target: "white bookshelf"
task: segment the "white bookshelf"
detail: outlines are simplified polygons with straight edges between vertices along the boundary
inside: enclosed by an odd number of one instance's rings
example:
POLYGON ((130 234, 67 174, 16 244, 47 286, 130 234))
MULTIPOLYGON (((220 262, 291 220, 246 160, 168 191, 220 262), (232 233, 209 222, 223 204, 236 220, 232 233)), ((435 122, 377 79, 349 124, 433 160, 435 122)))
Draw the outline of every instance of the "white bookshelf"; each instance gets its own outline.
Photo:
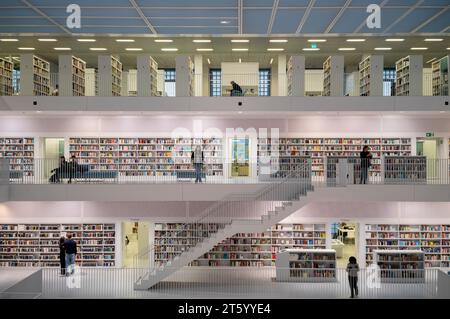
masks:
POLYGON ((13 70, 14 64, 10 61, 6 59, 0 58, 0 96, 9 96, 13 95, 13 70))
POLYGON ((374 250, 399 250, 403 251, 412 250, 418 250, 424 253, 424 267, 450 267, 450 225, 438 224, 365 224, 366 265, 372 264, 375 259, 374 250))
POLYGON ((86 62, 79 58, 71 55, 59 55, 59 75, 58 92, 60 96, 86 96, 86 62))
MULTIPOLYGON (((277 224, 263 233, 239 233, 229 238, 217 245, 210 251, 191 263, 190 266, 208 266, 217 267, 221 266, 234 267, 256 267, 275 266, 276 255, 281 249, 294 248, 306 248, 325 249, 329 246, 327 240, 326 224, 277 224)), ((188 225, 188 228, 182 231, 185 224, 179 223, 157 223, 155 227, 154 241, 155 245, 155 254, 154 258, 156 266, 171 258, 189 249, 195 239, 195 233, 190 231, 193 225, 188 225)), ((204 224, 205 232, 216 230, 219 224, 204 224)))
POLYGON ((427 160, 425 156, 398 156, 394 157, 390 156, 386 156, 384 159, 384 181, 387 183, 407 183, 412 182, 421 183, 425 183, 427 179, 427 160))
POLYGON ((178 56, 175 58, 176 62, 176 96, 185 97, 190 96, 194 96, 195 90, 195 85, 194 64, 190 56, 178 56))
POLYGON ((322 96, 343 96, 344 90, 344 56, 329 56, 323 64, 323 72, 324 76, 323 81, 323 89, 322 96))
POLYGON ((448 76, 449 72, 449 64, 450 56, 446 56, 432 63, 432 96, 448 96, 449 94, 448 86, 449 84, 448 76))
POLYGON ((121 96, 122 88, 122 64, 118 58, 114 56, 110 55, 99 55, 98 58, 98 96, 121 96))
POLYGON ((415 55, 411 55, 401 59, 396 62, 396 96, 423 96, 423 56, 415 55))
POLYGON ((369 55, 359 63, 359 88, 360 96, 383 96, 383 56, 379 55, 369 55))
POLYGON ((287 90, 288 96, 304 96, 305 92, 305 56, 291 56, 288 61, 287 66, 287 90))
POLYGON ((283 281, 308 282, 336 282, 336 251, 332 249, 324 249, 320 250, 316 249, 286 249, 277 253, 276 264, 276 281, 283 281))
POLYGON ((176 176, 177 171, 193 170, 191 159, 192 150, 195 145, 202 145, 205 159, 205 167, 207 175, 212 176, 223 176, 223 152, 222 139, 216 138, 190 139, 155 138, 149 137, 134 137, 130 138, 124 137, 94 137, 90 138, 86 137, 71 137, 69 140, 69 149, 70 155, 75 155, 79 160, 79 164, 88 164, 91 170, 99 170, 106 171, 111 170, 118 171, 120 176, 176 176))
POLYGON ((32 54, 23 54, 20 58, 20 94, 26 96, 46 96, 50 95, 50 63, 39 57, 32 54))
POLYGON ((157 96, 157 89, 158 65, 156 61, 150 56, 144 55, 140 55, 137 59, 137 96, 157 96))
POLYGON ((374 253, 375 263, 380 267, 379 278, 382 283, 420 283, 425 281, 424 260, 424 253, 419 250, 375 250, 374 253))
POLYGON ((73 238, 77 243, 78 251, 76 262, 79 266, 90 267, 115 267, 115 245, 116 231, 115 224, 110 223, 106 224, 101 223, 99 224, 0 224, 0 267, 59 267, 59 238, 68 233, 72 234, 73 238))
POLYGON ((23 176, 34 176, 34 138, 26 137, 0 137, 0 158, 4 158, 8 160, 10 172, 11 171, 23 173, 23 176))

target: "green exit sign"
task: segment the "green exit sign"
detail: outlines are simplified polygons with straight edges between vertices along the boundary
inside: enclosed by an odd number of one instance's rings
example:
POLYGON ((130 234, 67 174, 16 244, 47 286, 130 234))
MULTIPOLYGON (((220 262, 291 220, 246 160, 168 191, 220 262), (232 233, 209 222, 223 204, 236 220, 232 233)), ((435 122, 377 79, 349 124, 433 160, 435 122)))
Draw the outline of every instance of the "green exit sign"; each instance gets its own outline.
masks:
POLYGON ((434 137, 434 132, 427 132, 426 135, 426 137, 434 137))

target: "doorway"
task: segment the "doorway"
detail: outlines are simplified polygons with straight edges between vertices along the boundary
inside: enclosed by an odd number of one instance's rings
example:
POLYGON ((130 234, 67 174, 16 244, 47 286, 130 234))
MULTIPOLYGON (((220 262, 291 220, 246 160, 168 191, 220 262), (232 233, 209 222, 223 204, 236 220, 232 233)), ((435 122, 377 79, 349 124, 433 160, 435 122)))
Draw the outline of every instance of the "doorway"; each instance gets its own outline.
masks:
POLYGON ((250 138, 231 138, 231 177, 246 177, 250 176, 250 138))
POLYGON ((416 148, 416 152, 418 156, 425 156, 427 160, 427 178, 436 178, 439 173, 438 171, 441 165, 438 160, 441 149, 440 148, 443 139, 439 138, 429 137, 431 138, 417 138, 416 148))
POLYGON ((149 249, 149 222, 133 221, 127 221, 122 223, 122 241, 123 245, 122 254, 122 263, 123 267, 127 268, 140 267, 148 267, 148 263, 149 257, 142 254, 149 249), (140 255, 140 259, 138 264, 136 264, 136 256, 140 255))
POLYGON ((332 249, 336 249, 337 265, 338 268, 346 268, 350 256, 355 256, 358 260, 358 224, 354 222, 348 221, 340 221, 338 222, 332 223, 331 227, 332 237, 332 249))
POLYGON ((64 138, 44 138, 43 149, 43 156, 44 160, 43 163, 36 163, 38 173, 41 169, 43 174, 44 174, 44 178, 47 179, 50 177, 52 170, 56 168, 60 165, 59 160, 60 156, 64 156, 64 138))

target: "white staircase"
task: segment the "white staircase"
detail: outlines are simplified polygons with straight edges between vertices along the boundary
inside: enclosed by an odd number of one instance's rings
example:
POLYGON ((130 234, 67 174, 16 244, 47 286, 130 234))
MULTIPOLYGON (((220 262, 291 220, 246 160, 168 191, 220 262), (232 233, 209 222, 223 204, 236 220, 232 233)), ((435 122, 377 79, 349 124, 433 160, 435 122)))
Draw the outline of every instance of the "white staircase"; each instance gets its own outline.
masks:
MULTIPOLYGON (((191 246, 188 250, 174 257, 159 267, 151 269, 138 279, 134 284, 134 290, 147 290, 199 257, 206 253, 219 243, 237 233, 263 232, 275 224, 278 223, 308 203, 308 192, 313 190, 311 184, 293 184, 291 181, 288 186, 279 184, 265 191, 266 197, 268 193, 271 199, 272 198, 271 204, 267 206, 272 208, 263 212, 256 218, 243 219, 230 217, 228 223, 223 224, 224 228, 219 228, 216 232, 210 233, 195 245, 191 246), (281 198, 290 200, 276 201, 272 199, 279 198, 281 198)), ((253 206, 255 210, 260 209, 257 205, 253 206)))

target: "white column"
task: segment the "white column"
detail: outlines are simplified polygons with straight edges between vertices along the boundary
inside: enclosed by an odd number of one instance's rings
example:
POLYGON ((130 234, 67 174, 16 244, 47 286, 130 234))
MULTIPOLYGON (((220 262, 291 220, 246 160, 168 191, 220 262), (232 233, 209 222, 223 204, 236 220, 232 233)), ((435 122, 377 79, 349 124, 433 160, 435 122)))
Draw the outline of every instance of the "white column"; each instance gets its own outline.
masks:
POLYGON ((158 69, 157 76, 157 91, 162 93, 160 94, 163 96, 164 96, 165 90, 164 84, 165 82, 165 73, 163 69, 159 70, 158 69))
POLYGON ((145 97, 151 96, 151 57, 148 55, 139 55, 137 58, 137 96, 147 96, 145 97))
POLYGON ((98 58, 98 96, 112 96, 112 67, 111 56, 107 55, 99 55, 98 58))
POLYGON ((123 71, 122 73, 121 90, 121 96, 128 96, 129 94, 129 72, 127 71, 123 71))
POLYGON ((73 96, 72 79, 72 55, 60 55, 58 58, 58 73, 59 71, 58 80, 58 92, 59 96, 73 96))
POLYGON ((383 80, 384 60, 384 56, 380 55, 372 55, 370 59, 370 96, 383 96, 383 80))
POLYGON ((292 69, 292 79, 291 88, 292 96, 304 96, 305 92, 305 57, 300 55, 296 55, 298 56, 293 56, 291 57, 292 69))
POLYGON ((330 92, 330 96, 343 96, 344 94, 344 56, 331 56, 331 68, 330 73, 331 71, 330 77, 331 85, 330 92))
POLYGON ((423 96, 423 55, 411 55, 409 61, 410 59, 409 74, 409 96, 423 96))
POLYGON ((203 56, 201 55, 195 55, 194 58, 194 80, 195 88, 194 95, 197 96, 202 96, 203 90, 203 56))
POLYGON ((286 96, 287 94, 287 88, 286 67, 286 55, 279 55, 277 61, 277 68, 278 72, 277 76, 278 86, 278 96, 286 96))
POLYGON ((190 84, 191 78, 189 64, 190 60, 189 56, 177 56, 176 59, 176 97, 186 97, 190 96, 190 84))
POLYGON ((20 95, 25 96, 32 96, 34 95, 33 91, 34 87, 34 77, 33 58, 33 54, 22 54, 20 57, 20 95))

